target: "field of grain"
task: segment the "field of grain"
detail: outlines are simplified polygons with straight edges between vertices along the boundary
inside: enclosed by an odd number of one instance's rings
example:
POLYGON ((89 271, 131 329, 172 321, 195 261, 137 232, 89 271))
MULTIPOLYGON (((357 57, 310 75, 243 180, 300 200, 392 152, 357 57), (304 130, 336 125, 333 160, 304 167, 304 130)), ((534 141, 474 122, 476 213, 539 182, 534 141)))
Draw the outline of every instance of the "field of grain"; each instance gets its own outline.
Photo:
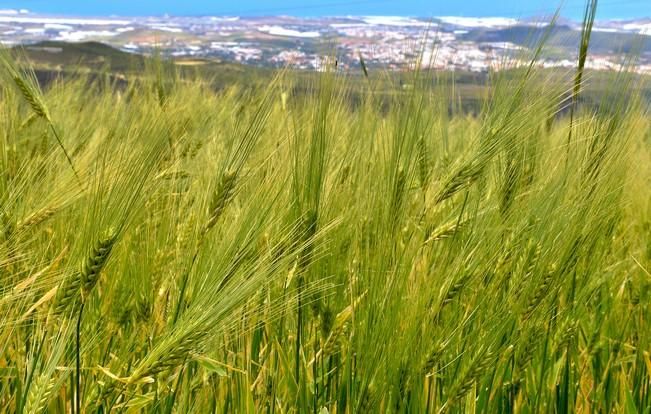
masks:
POLYGON ((438 74, 414 68, 409 88, 380 103, 373 92, 380 81, 338 74, 332 65, 297 95, 291 71, 281 71, 271 83, 237 84, 217 94, 201 80, 182 78, 171 64, 157 60, 124 87, 114 87, 110 74, 57 81, 42 92, 28 70, 3 53, 0 92, 0 411, 24 413, 191 412, 329 413, 414 412, 605 412, 648 413, 651 402, 651 125, 647 103, 634 92, 645 79, 629 73, 627 64, 613 74, 597 108, 582 106, 582 64, 567 84, 547 77, 535 63, 544 46, 529 55, 532 63, 505 74, 495 72, 477 117, 454 111, 454 86, 427 87, 438 74), (365 91, 354 105, 348 97, 352 87, 365 91))

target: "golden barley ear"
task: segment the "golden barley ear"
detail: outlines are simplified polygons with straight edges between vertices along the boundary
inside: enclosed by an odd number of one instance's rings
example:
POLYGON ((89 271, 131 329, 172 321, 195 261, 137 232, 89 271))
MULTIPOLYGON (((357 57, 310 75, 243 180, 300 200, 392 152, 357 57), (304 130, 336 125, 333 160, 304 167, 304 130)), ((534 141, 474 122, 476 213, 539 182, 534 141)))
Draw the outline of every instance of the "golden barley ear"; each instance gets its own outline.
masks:
POLYGON ((56 214, 59 210, 59 206, 51 206, 35 212, 31 214, 24 219, 18 222, 17 227, 18 230, 22 230, 37 226, 42 223, 46 221, 56 214))

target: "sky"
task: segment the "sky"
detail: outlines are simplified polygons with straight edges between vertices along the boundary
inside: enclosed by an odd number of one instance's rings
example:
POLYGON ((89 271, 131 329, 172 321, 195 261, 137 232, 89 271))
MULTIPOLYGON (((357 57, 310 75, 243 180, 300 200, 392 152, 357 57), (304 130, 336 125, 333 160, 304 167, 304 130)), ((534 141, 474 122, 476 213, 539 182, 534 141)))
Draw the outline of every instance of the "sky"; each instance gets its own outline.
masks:
MULTIPOLYGON (((450 15, 472 17, 497 16, 519 18, 552 14, 562 1, 562 15, 570 18, 581 19, 584 8, 584 0, 347 0, 179 0, 0 0, 0 9, 27 9, 34 12, 50 14, 104 16, 112 15, 129 16, 164 15, 230 15, 245 16, 266 15, 323 16, 346 15, 393 15, 426 17, 450 15)), ((600 0, 598 18, 603 19, 651 17, 651 0, 600 0)))

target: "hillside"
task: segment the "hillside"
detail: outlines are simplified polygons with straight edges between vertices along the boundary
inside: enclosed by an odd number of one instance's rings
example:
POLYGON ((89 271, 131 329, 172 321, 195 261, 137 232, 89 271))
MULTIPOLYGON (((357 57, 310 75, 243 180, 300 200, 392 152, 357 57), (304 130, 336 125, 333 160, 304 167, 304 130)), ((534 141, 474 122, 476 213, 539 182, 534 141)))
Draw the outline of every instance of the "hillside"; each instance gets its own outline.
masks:
POLYGON ((28 59, 37 66, 61 70, 77 67, 84 67, 95 70, 107 70, 114 73, 135 70, 142 70, 144 66, 144 58, 140 55, 127 53, 100 42, 87 42, 75 43, 56 41, 43 41, 21 47, 28 59))
MULTIPOLYGON (((651 36, 602 31, 594 31, 591 36, 590 49, 591 53, 602 55, 618 55, 630 53, 644 57, 651 56, 651 36)), ((503 42, 508 42, 522 46, 529 47, 538 43, 548 32, 547 27, 537 27, 517 25, 506 28, 476 30, 461 36, 464 40, 482 43, 503 42)), ((576 55, 577 46, 582 33, 567 25, 558 25, 551 29, 546 46, 560 52, 560 56, 570 57, 576 55)))
MULTIPOLYGON (((58 77, 75 76, 84 71, 92 76, 107 72, 121 84, 134 76, 139 76, 156 64, 151 58, 134 53, 128 53, 99 42, 88 42, 74 43, 54 41, 47 41, 15 48, 17 57, 26 56, 35 69, 38 78, 45 85, 58 77)), ((164 62, 174 62, 173 70, 183 77, 198 77, 207 81, 218 91, 232 85, 247 85, 269 82, 276 72, 272 69, 205 58, 178 57, 164 62)), ((478 113, 487 94, 490 78, 487 74, 473 72, 437 70, 430 87, 434 88, 444 85, 455 93, 459 101, 449 110, 478 113)), ((379 99, 389 102, 394 94, 405 93, 411 82, 409 72, 391 71, 371 68, 369 75, 376 83, 376 93, 379 99)), ((600 98, 606 91, 612 74, 605 72, 590 72, 590 80, 587 84, 583 103, 599 105, 600 98)), ((315 93, 318 75, 312 71, 293 70, 294 88, 297 94, 315 93)), ((341 75, 358 79, 351 83, 350 98, 353 102, 358 101, 360 93, 364 88, 363 74, 358 62, 358 66, 341 71, 341 75)), ((570 84, 573 72, 562 69, 549 69, 540 72, 548 72, 557 82, 570 84)), ((635 85, 645 99, 651 102, 651 77, 642 76, 635 85)), ((518 71, 514 71, 513 76, 518 76, 518 71)), ((502 38, 508 34, 501 33, 502 38)))
MULTIPOLYGON (((125 51, 149 55, 157 47, 164 56, 194 58, 207 58, 262 67, 278 68, 288 66, 298 69, 321 70, 324 64, 322 57, 336 51, 341 67, 356 68, 360 53, 370 68, 377 69, 405 70, 422 48, 427 53, 437 51, 430 65, 438 70, 465 71, 487 73, 506 58, 516 58, 529 48, 545 28, 551 17, 534 17, 523 19, 503 17, 467 17, 449 16, 427 17, 371 16, 294 17, 290 16, 157 16, 92 18, 80 16, 56 16, 17 12, 0 16, 0 42, 7 44, 30 44, 42 41, 64 41, 77 42, 100 41, 125 51)), ((635 51, 637 42, 649 42, 651 31, 651 19, 640 18, 631 20, 600 20, 595 23, 593 48, 586 67, 596 69, 616 69, 622 52, 635 51)), ((576 56, 576 47, 581 31, 581 23, 568 19, 559 19, 548 44, 549 52, 544 57, 545 66, 569 69, 576 56)), ((651 54, 641 53, 637 69, 642 73, 651 73, 651 54)))
MULTIPOLYGON (((14 48, 14 55, 21 61, 26 57, 29 65, 33 66, 40 80, 46 83, 60 76, 70 76, 83 72, 92 74, 107 73, 122 79, 140 74, 149 66, 154 64, 152 58, 135 53, 129 53, 100 42, 79 42, 45 41, 14 48)), ((257 68, 235 63, 224 62, 213 59, 184 58, 173 59, 175 70, 186 76, 198 76, 211 80, 217 89, 249 79, 263 77, 267 78, 271 76, 271 71, 263 68, 257 68)))

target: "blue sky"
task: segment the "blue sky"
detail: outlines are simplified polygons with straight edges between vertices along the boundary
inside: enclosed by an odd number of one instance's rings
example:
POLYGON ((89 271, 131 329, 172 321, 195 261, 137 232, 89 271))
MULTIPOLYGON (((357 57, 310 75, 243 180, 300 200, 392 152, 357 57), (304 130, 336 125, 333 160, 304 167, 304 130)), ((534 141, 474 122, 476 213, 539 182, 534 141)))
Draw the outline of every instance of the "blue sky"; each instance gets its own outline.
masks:
MULTIPOLYGON (((56 14, 101 15, 120 15, 127 16, 172 14, 179 15, 268 15, 283 14, 301 16, 345 15, 399 15, 428 17, 438 15, 524 17, 552 13, 562 0, 367 0, 236 0, 230 1, 216 0, 62 0, 0 0, 0 8, 26 8, 36 12, 56 14)), ((651 0, 600 0, 599 18, 630 18, 651 16, 651 0)), ((584 5, 583 0, 564 0, 563 16, 580 19, 584 5)))

